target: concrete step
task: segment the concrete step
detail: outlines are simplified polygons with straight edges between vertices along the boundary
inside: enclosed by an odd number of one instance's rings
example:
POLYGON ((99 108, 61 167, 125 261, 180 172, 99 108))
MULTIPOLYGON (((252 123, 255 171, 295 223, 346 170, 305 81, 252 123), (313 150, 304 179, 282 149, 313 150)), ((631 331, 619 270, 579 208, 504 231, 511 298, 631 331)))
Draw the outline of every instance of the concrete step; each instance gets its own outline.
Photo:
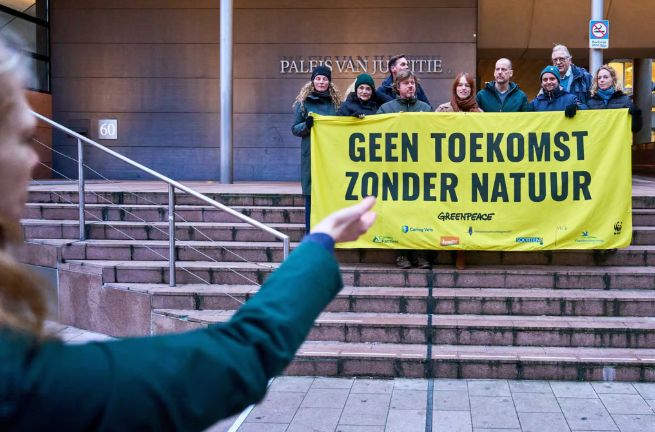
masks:
MULTIPOLYGON (((305 199, 300 193, 296 194, 257 194, 241 193, 237 194, 219 193, 204 193, 204 195, 218 202, 228 206, 271 206, 276 207, 281 206, 300 207, 304 209, 305 199)), ((168 192, 139 192, 135 194, 127 192, 109 192, 105 191, 93 192, 86 191, 85 196, 85 204, 122 204, 135 205, 154 204, 168 206, 168 192)), ((29 190, 27 202, 32 203, 59 203, 63 204, 78 203, 78 194, 76 190, 63 191, 59 190, 52 192, 29 190)), ((176 193, 176 205, 207 205, 204 201, 184 193, 176 193)))
POLYGON ((429 359, 426 345, 307 342, 297 352, 294 362, 285 371, 286 375, 340 376, 424 378, 540 380, 615 381, 655 381, 652 370, 655 365, 655 349, 536 347, 492 346, 484 345, 433 345, 429 359))
MULTIPOLYGON (((120 221, 168 222, 168 206, 141 205, 89 204, 84 207, 87 212, 87 220, 120 221)), ((233 206, 232 209, 263 223, 299 223, 304 224, 304 207, 233 206)), ((75 204, 28 203, 23 216, 26 219, 65 220, 77 220, 79 216, 79 206, 75 204)), ((180 222, 241 222, 241 220, 215 207, 205 206, 178 205, 176 209, 176 220, 180 222)))
MULTIPOLYGON (((219 193, 204 193, 208 197, 228 206, 281 206, 304 207, 305 203, 304 198, 301 194, 259 194, 241 193, 237 194, 219 193)), ((92 192, 86 192, 85 197, 86 204, 149 204, 168 205, 168 192, 139 192, 135 195, 127 192, 110 192, 106 191, 92 192)), ((78 194, 74 185, 67 190, 46 191, 30 190, 27 201, 31 203, 78 203, 78 194)), ((632 195, 632 209, 655 209, 655 197, 632 195)), ((176 198, 177 205, 205 205, 204 202, 184 193, 177 193, 176 198)))
MULTIPOLYGON (((458 271, 449 266, 436 266, 430 270, 401 270, 392 265, 368 264, 342 264, 341 268, 343 280, 346 285, 362 287, 388 287, 411 288, 419 287, 460 288, 531 288, 616 290, 614 289, 655 290, 655 267, 646 266, 636 267, 532 266, 471 266, 466 270, 458 271)), ((242 284, 263 283, 266 278, 279 264, 275 263, 220 262, 177 262, 177 283, 242 284)), ((168 261, 93 261, 70 260, 65 264, 61 264, 60 269, 71 268, 77 271, 103 274, 103 283, 168 283, 168 261)))
MULTIPOLYGON (((621 291, 528 289, 458 288, 443 288, 433 289, 433 297, 430 302, 428 288, 358 287, 348 286, 343 288, 334 301, 326 308, 325 312, 424 314, 428 313, 428 303, 434 314, 516 315, 587 316, 602 316, 651 317, 655 308, 655 291, 621 291)), ((131 284, 111 283, 104 285, 108 288, 131 291, 150 295, 152 307, 158 309, 235 310, 257 293, 259 288, 251 285, 211 285, 187 284, 172 288, 162 284, 131 284)))
MULTIPOLYGON (((307 339, 313 341, 360 343, 426 344, 430 338, 433 344, 465 345, 578 347, 615 348, 655 348, 655 318, 627 317, 532 316, 432 315, 432 326, 428 324, 428 315, 418 314, 346 313, 325 312, 318 317, 307 339)), ((230 321, 234 311, 202 310, 154 309, 153 314, 153 332, 157 333, 159 328, 168 328, 160 322, 167 318, 203 326, 230 321)))
MULTIPOLYGON (((467 262, 471 265, 553 265, 576 266, 641 266, 655 265, 655 246, 632 246, 617 250, 592 250, 531 252, 467 251, 467 262)), ((53 246, 61 249, 60 257, 64 260, 122 260, 147 261, 167 260, 169 255, 168 240, 91 240, 83 241, 64 239, 29 239, 30 245, 53 246)), ((177 245, 177 261, 229 261, 241 258, 251 261, 260 262, 281 262, 283 258, 283 246, 281 242, 179 241, 177 245)), ((335 256, 342 263, 395 263, 395 250, 374 249, 336 249, 335 256)), ((455 251, 438 251, 433 262, 440 265, 454 265, 456 258, 455 251)), ((24 257, 22 262, 29 264, 38 264, 38 256, 34 262, 30 257, 24 257)), ((298 243, 291 243, 291 249, 295 248, 298 243)), ((40 250, 35 250, 33 254, 40 254, 40 250)))
MULTIPOLYGON (((119 205, 104 203, 98 204, 87 204, 84 209, 103 221, 133 221, 168 222, 168 205, 150 205, 146 204, 134 205, 119 205)), ((233 206, 232 208, 247 216, 264 223, 304 223, 304 207, 282 206, 233 206)), ((23 218, 28 219, 73 220, 78 218, 78 204, 27 203, 23 218)), ((178 221, 199 222, 240 222, 240 220, 217 208, 205 205, 177 205, 176 212, 178 221)), ((633 209, 633 226, 655 226, 655 209, 633 209)))
POLYGON ((634 208, 632 214, 633 226, 655 226, 655 209, 642 209, 634 208))
MULTIPOLYGON (((207 239, 201 232, 214 241, 263 242, 271 242, 278 241, 276 237, 248 224, 244 223, 195 222, 193 223, 176 223, 176 238, 182 241, 195 240, 201 241, 207 239)), ((125 221, 87 221, 86 225, 87 239, 130 240, 168 240, 168 223, 160 222, 149 223, 125 221)), ((79 222, 75 220, 53 220, 23 219, 21 223, 25 239, 74 239, 79 237, 79 222)), ((305 235, 305 224, 267 224, 272 228, 287 234, 292 242, 299 242, 305 235)))

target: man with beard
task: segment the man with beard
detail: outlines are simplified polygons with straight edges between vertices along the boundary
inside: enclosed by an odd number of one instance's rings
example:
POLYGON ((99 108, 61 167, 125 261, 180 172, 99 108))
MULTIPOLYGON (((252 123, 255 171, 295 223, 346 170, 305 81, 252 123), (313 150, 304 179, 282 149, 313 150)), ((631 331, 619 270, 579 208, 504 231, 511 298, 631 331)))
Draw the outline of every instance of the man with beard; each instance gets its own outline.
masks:
POLYGON ((500 58, 496 63, 494 73, 495 81, 490 82, 477 94, 476 98, 479 108, 484 112, 526 112, 530 111, 529 101, 525 93, 519 89, 518 85, 510 81, 513 75, 512 64, 510 60, 505 58, 500 58))
POLYGON ((394 82, 393 89, 397 99, 384 103, 377 112, 377 114, 386 114, 404 112, 432 112, 431 106, 427 103, 420 101, 417 97, 418 80, 414 73, 409 70, 405 70, 397 74, 394 82))
MULTIPOLYGON (((393 86, 399 73, 404 71, 409 70, 409 63, 403 54, 399 55, 393 56, 388 61, 390 75, 382 84, 378 89, 378 92, 384 93, 391 98, 395 98, 395 94, 393 86)), ((425 93, 419 84, 415 83, 417 87, 416 92, 416 98, 420 101, 430 105, 429 101, 425 93)), ((425 111, 432 111, 430 109, 425 111)))

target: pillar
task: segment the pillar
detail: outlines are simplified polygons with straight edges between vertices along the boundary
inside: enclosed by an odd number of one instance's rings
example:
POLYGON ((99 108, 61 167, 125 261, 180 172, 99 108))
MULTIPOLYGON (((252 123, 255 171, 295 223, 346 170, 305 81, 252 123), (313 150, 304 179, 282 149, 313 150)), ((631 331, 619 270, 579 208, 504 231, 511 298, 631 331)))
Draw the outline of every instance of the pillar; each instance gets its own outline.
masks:
POLYGON ((651 130, 652 120, 652 59, 648 59, 634 59, 633 68, 633 93, 634 95, 633 102, 643 110, 643 116, 644 126, 640 132, 634 134, 633 144, 640 144, 652 142, 651 130))
POLYGON ((233 150, 232 146, 233 140, 233 0, 220 0, 220 129, 220 154, 221 158, 220 169, 220 180, 221 184, 233 184, 233 150))

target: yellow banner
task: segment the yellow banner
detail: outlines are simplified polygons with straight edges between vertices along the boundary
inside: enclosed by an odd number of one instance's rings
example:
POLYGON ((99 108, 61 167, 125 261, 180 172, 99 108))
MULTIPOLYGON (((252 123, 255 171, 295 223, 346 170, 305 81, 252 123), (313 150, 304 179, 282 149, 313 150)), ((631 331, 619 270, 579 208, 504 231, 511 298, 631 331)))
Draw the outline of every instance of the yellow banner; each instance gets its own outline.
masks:
POLYGON ((357 241, 341 246, 350 248, 501 250, 606 249, 629 246, 632 236, 630 118, 626 109, 615 110, 581 111, 571 120, 561 112, 539 113, 406 113, 372 116, 362 119, 314 115, 316 125, 311 129, 312 155, 312 226, 332 212, 355 203, 369 195, 377 196, 378 219, 368 233, 357 241))

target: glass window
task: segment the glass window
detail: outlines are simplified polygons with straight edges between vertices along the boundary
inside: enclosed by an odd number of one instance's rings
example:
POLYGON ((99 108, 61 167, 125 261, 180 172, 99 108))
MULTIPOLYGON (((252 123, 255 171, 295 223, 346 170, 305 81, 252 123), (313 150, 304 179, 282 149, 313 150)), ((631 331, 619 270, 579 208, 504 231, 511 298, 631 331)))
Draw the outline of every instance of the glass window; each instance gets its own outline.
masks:
POLYGON ((17 12, 32 16, 43 20, 47 20, 47 2, 41 0, 37 1, 33 0, 0 0, 0 6, 4 6, 13 10, 17 12))
POLYGON ((48 4, 48 0, 0 0, 0 35, 5 35, 10 44, 23 53, 27 60, 33 73, 32 79, 28 86, 31 90, 50 93, 50 50, 48 4))
POLYGON ((0 28, 0 35, 11 33, 19 37, 24 46, 21 48, 32 53, 48 56, 49 47, 48 46, 48 28, 29 21, 0 12, 0 22, 6 22, 6 24, 0 28))
POLYGON ((633 63, 631 62, 627 62, 623 65, 625 65, 625 83, 624 87, 627 89, 632 89, 633 87, 633 63))

